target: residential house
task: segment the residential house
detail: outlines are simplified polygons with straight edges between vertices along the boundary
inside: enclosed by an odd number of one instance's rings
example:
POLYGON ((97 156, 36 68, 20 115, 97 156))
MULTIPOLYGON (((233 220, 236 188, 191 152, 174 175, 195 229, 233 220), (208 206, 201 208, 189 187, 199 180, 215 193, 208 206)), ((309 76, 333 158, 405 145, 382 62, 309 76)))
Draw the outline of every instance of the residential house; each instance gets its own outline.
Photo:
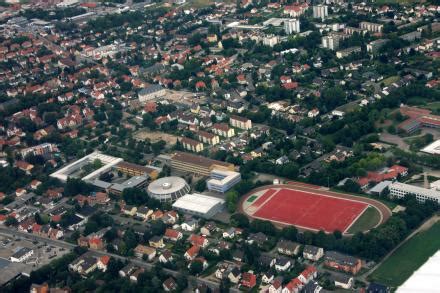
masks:
POLYGON ((177 220, 178 222, 179 217, 178 213, 175 211, 171 210, 164 213, 163 217, 161 219, 165 224, 172 225, 176 224, 177 220))
POLYGON ((268 239, 268 238, 264 233, 260 232, 256 233, 251 233, 248 237, 246 241, 247 243, 251 244, 255 243, 259 246, 262 246, 268 239))
POLYGON ((129 205, 125 205, 122 209, 123 214, 130 216, 132 216, 136 215, 137 207, 129 205))
POLYGON ((171 252, 169 250, 165 250, 159 257, 159 262, 162 263, 169 263, 173 261, 174 259, 171 252))
POLYGON ((132 273, 138 269, 138 267, 131 263, 130 263, 124 267, 120 270, 119 271, 119 276, 122 277, 129 277, 132 273))
POLYGON ((336 287, 342 288, 347 290, 352 288, 354 283, 354 278, 351 276, 350 276, 343 274, 332 274, 331 277, 336 287))
POLYGON ((293 278, 282 290, 282 293, 296 293, 300 292, 303 287, 303 283, 297 278, 293 278))
POLYGON ((289 270, 291 266, 292 266, 294 261, 288 258, 284 257, 277 257, 275 261, 275 270, 283 272, 289 270))
POLYGON ((303 257, 306 259, 314 261, 317 261, 324 256, 324 249, 322 248, 310 245, 305 245, 303 249, 303 257))
POLYGON ((225 123, 216 123, 212 125, 212 130, 215 134, 228 138, 232 137, 235 135, 235 131, 234 128, 229 127, 229 125, 225 123))
POLYGON ((194 152, 200 152, 204 150, 204 147, 202 142, 192 139, 185 137, 184 136, 181 140, 181 142, 184 148, 187 150, 194 152))
POLYGON ((333 251, 329 251, 325 254, 324 259, 324 264, 328 267, 353 274, 357 274, 360 270, 362 266, 362 263, 360 259, 333 251))
POLYGON ((193 246, 187 250, 184 255, 185 259, 189 260, 193 260, 198 254, 200 250, 200 247, 198 246, 193 246))
POLYGON ((157 248, 161 248, 165 247, 164 243, 163 242, 163 237, 159 236, 153 236, 153 237, 149 239, 149 245, 152 247, 157 248))
POLYGON ((278 278, 276 278, 271 284, 268 289, 268 293, 282 293, 283 288, 282 285, 282 279, 278 278))
POLYGON ((309 266, 304 270, 303 270, 301 274, 298 277, 298 278, 302 283, 307 284, 311 281, 315 279, 317 276, 317 269, 313 266, 309 266))
POLYGON ((242 275, 241 281, 241 285, 244 287, 251 289, 252 288, 256 285, 256 275, 250 272, 244 272, 242 275))
POLYGON ((182 223, 181 226, 182 230, 190 232, 192 232, 196 230, 198 226, 198 221, 196 219, 190 218, 182 223))
POLYGON ((110 260, 110 256, 104 255, 98 259, 97 266, 98 269, 104 272, 106 271, 110 260))
POLYGON ((209 242, 207 238, 203 236, 199 235, 192 234, 188 239, 189 242, 194 246, 198 246, 202 248, 204 248, 208 246, 209 242))
POLYGON ((242 275, 240 269, 237 267, 233 267, 230 271, 228 275, 227 276, 230 282, 236 284, 238 284, 240 280, 242 275))
POLYGON ((271 272, 267 272, 262 274, 262 283, 267 284, 271 284, 273 281, 275 276, 274 273, 271 272))
POLYGON ((217 230, 217 227, 215 223, 213 222, 207 222, 200 230, 201 234, 207 236, 211 236, 211 234, 217 230))
POLYGON ((143 258, 145 256, 147 257, 148 261, 152 261, 156 255, 156 250, 155 248, 139 244, 135 247, 134 252, 135 256, 139 258, 143 258))
POLYGON ((177 290, 178 287, 176 281, 171 277, 170 277, 164 281, 162 285, 163 289, 167 292, 173 291, 177 290))
POLYGON ((181 239, 182 239, 183 235, 182 232, 172 229, 168 229, 170 228, 166 229, 164 236, 165 239, 168 240, 175 242, 181 239))
POLYGON ((93 257, 87 254, 81 256, 75 260, 71 263, 68 266, 70 270, 78 273, 82 275, 87 275, 92 272, 97 268, 97 260, 93 257))
POLYGON ((148 207, 144 206, 140 206, 142 207, 137 208, 136 213, 136 217, 146 220, 148 220, 148 219, 153 212, 152 210, 148 209, 148 207))
POLYGON ((248 130, 252 128, 252 122, 250 119, 239 116, 231 115, 229 122, 231 125, 233 127, 245 130, 248 130))
POLYGON ((211 145, 215 145, 219 143, 220 141, 220 140, 219 136, 209 132, 200 130, 197 133, 197 135, 198 139, 204 143, 211 145))
POLYGON ((287 255, 291 256, 296 255, 299 253, 300 245, 297 243, 290 241, 288 241, 283 239, 279 241, 277 245, 277 249, 278 253, 287 255))

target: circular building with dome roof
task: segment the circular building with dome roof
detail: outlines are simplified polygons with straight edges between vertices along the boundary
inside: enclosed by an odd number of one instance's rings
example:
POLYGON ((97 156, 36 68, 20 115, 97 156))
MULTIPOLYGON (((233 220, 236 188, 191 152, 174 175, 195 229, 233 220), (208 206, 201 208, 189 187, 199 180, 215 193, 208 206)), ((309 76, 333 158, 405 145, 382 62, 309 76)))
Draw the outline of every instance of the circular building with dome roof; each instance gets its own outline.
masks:
POLYGON ((154 198, 162 202, 175 202, 179 198, 185 195, 190 192, 190 187, 185 180, 179 177, 172 176, 168 177, 160 178, 154 181, 148 186, 147 190, 149 195, 154 198))

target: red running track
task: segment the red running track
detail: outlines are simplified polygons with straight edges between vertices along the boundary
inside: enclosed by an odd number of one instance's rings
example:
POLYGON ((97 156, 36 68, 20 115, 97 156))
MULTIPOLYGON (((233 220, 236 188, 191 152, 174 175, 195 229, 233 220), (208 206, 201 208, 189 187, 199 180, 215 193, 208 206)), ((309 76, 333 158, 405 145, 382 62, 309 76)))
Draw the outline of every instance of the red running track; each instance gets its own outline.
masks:
POLYGON ((361 202, 326 196, 314 193, 288 189, 282 189, 274 195, 252 215, 254 217, 279 222, 283 224, 289 224, 304 228, 315 230, 323 230, 330 233, 336 230, 343 232, 361 215, 363 211, 367 208, 368 204, 361 202))
POLYGON ((272 195, 276 192, 278 191, 274 189, 269 189, 252 204, 253 207, 259 207, 272 195))

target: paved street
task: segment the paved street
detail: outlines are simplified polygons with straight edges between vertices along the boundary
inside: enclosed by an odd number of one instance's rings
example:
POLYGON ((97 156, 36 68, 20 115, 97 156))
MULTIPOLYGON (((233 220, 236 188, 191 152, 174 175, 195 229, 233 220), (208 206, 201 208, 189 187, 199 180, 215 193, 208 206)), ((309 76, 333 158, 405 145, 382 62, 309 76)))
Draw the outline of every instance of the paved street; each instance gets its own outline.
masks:
MULTIPOLYGON (((35 241, 44 242, 51 245, 62 247, 66 249, 72 249, 76 247, 76 245, 60 240, 56 240, 50 239, 33 234, 25 233, 14 230, 4 227, 0 227, 0 234, 11 237, 16 236, 29 239, 35 241)), ((96 250, 90 249, 88 250, 95 256, 99 256, 108 255, 116 259, 124 261, 129 261, 138 266, 151 270, 154 266, 154 264, 145 262, 141 260, 134 258, 130 258, 121 256, 114 254, 96 250)), ((188 276, 189 284, 195 283, 200 284, 205 284, 210 287, 215 288, 219 286, 219 283, 208 280, 202 278, 198 278, 193 276, 188 276)), ((164 268, 163 270, 168 274, 175 277, 179 276, 182 272, 175 271, 168 269, 164 268)), ((231 288, 230 291, 233 292, 239 292, 239 290, 231 288)))

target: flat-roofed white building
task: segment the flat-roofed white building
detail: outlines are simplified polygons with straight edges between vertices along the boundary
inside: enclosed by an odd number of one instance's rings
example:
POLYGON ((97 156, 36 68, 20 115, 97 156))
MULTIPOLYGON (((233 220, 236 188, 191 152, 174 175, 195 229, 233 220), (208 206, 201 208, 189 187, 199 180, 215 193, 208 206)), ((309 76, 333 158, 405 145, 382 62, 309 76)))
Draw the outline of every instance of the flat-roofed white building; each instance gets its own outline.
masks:
POLYGON ((123 159, 107 155, 98 152, 94 152, 66 166, 51 174, 50 175, 51 177, 56 178, 64 182, 70 177, 77 178, 82 176, 80 170, 85 166, 98 160, 103 166, 99 168, 81 178, 82 180, 87 181, 87 180, 91 181, 106 172, 119 163, 123 161, 123 159))
POLYGON ((241 175, 239 172, 213 169, 212 171, 211 171, 209 180, 207 180, 207 184, 208 190, 213 191, 219 192, 223 193, 227 191, 231 188, 236 184, 241 181, 241 175))
POLYGON ((433 142, 427 146, 422 149, 421 151, 427 153, 435 155, 440 155, 440 139, 433 142))
POLYGON ((23 247, 18 250, 10 257, 10 261, 13 262, 23 262, 32 256, 34 253, 33 249, 27 248, 28 247, 23 247))
POLYGON ((175 202, 173 203, 172 207, 177 210, 184 213, 193 215, 205 218, 210 218, 222 210, 225 202, 224 200, 219 198, 205 195, 196 193, 191 194, 187 194, 181 197, 175 202))
POLYGON ((407 184, 398 182, 394 182, 388 186, 390 193, 391 197, 404 198, 406 195, 411 194, 415 195, 417 200, 420 202, 424 202, 427 200, 431 200, 440 203, 440 191, 435 190, 407 184))

